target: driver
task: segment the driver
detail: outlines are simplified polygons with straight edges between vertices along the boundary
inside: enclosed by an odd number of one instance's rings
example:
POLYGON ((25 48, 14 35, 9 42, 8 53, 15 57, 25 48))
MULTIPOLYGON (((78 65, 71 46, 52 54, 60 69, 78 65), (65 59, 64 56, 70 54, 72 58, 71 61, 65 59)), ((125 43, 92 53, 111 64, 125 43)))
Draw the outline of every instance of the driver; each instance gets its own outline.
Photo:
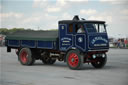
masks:
POLYGON ((81 24, 79 28, 77 31, 77 33, 84 33, 85 31, 84 32, 84 28, 81 24))

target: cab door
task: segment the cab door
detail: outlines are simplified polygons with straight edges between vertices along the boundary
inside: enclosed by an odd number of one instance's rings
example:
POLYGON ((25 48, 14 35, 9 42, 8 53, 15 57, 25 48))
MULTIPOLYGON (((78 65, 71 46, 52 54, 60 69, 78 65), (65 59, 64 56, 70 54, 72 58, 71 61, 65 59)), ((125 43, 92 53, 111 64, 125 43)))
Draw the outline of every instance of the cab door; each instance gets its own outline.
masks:
POLYGON ((85 26, 82 24, 77 24, 79 23, 75 24, 75 28, 74 37, 75 42, 74 40, 75 44, 75 47, 83 51, 86 51, 86 37, 85 26), (81 25, 83 28, 83 32, 78 32, 80 28, 81 25))
POLYGON ((73 47, 73 27, 71 23, 71 26, 72 30, 70 31, 68 30, 70 26, 67 24, 60 24, 59 27, 59 50, 64 51, 66 51, 73 47))

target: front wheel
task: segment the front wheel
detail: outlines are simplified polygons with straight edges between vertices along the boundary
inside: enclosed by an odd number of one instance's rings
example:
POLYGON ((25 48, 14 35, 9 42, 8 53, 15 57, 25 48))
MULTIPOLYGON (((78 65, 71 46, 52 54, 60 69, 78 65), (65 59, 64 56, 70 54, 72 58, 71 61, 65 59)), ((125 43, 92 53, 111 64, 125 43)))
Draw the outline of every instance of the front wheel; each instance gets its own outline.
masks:
POLYGON ((107 55, 105 53, 105 57, 98 57, 95 59, 93 60, 96 62, 91 62, 92 66, 96 68, 100 68, 104 67, 107 61, 107 55))
POLYGON ((67 53, 66 58, 67 64, 69 67, 69 68, 74 70, 81 69, 83 64, 83 56, 81 55, 79 50, 71 50, 67 53))

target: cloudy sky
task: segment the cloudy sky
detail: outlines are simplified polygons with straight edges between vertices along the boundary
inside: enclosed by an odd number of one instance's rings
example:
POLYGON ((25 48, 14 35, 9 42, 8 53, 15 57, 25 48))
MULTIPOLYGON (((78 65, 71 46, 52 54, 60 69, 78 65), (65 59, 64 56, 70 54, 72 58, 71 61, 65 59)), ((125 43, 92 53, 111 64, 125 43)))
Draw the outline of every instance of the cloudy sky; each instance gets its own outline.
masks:
POLYGON ((1 13, 0 11, 1 28, 15 28, 13 27, 20 28, 24 28, 28 29, 29 28, 38 30, 37 29, 47 30, 50 29, 57 29, 58 23, 59 20, 68 19, 72 19, 74 15, 78 15, 82 18, 84 18, 88 20, 102 20, 106 21, 107 27, 108 32, 109 36, 128 36, 128 1, 126 0, 0 0, 1 2, 0 7, 1 13))

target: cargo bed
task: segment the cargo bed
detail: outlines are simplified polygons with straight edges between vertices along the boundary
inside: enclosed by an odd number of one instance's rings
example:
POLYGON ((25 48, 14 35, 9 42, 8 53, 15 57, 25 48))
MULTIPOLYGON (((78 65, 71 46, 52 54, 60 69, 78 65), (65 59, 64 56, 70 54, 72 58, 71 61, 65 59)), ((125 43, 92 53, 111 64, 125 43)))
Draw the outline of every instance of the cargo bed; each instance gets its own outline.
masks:
POLYGON ((58 31, 17 31, 19 32, 12 33, 6 36, 6 39, 9 40, 34 40, 47 41, 56 41, 58 37, 58 31))
POLYGON ((12 33, 6 36, 6 46, 10 47, 11 48, 20 48, 25 47, 30 48, 34 48, 49 49, 55 49, 59 46, 56 46, 58 35, 58 31, 17 31, 19 32, 12 33))

